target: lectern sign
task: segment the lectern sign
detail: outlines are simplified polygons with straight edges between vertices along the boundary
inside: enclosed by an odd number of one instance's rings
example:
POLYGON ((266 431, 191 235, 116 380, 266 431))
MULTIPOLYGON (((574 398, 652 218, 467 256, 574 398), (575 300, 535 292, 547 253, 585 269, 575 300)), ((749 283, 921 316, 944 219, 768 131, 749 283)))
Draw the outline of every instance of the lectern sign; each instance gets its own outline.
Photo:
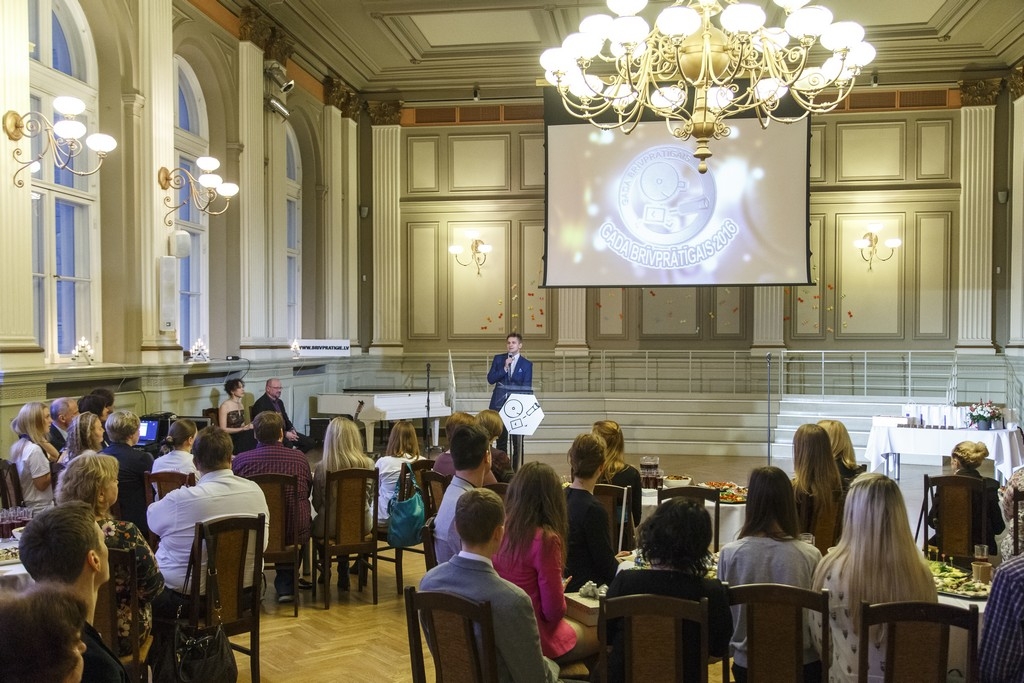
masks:
POLYGON ((535 396, 531 394, 510 394, 499 411, 503 422, 510 435, 532 435, 543 420, 544 414, 535 396))

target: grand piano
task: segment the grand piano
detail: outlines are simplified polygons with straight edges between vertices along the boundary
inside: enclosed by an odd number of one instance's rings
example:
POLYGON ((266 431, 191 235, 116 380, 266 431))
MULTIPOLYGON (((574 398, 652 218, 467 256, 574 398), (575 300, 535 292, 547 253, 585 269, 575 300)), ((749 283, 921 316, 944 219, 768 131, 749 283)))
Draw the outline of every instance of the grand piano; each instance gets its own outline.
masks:
MULTIPOLYGON (((373 451, 374 443, 375 424, 380 421, 410 420, 428 417, 427 402, 428 392, 421 391, 354 390, 350 392, 317 395, 317 407, 319 413, 327 415, 350 415, 364 423, 367 448, 373 451)), ((432 446, 438 446, 438 436, 439 418, 451 415, 451 409, 444 401, 444 391, 429 391, 429 417, 432 422, 432 446)))

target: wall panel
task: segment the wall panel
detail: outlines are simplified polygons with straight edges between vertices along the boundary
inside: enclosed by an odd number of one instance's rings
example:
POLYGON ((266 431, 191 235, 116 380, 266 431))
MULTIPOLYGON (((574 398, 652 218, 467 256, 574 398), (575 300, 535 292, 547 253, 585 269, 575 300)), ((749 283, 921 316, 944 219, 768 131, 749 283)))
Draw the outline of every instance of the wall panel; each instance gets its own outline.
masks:
POLYGON ((450 191, 470 191, 489 190, 510 191, 510 135, 449 135, 449 158, 450 162, 449 187, 450 191))
POLYGON ((917 275, 916 282, 917 299, 916 336, 921 337, 935 336, 945 338, 950 337, 950 288, 954 286, 950 274, 952 217, 948 211, 916 214, 917 275))
POLYGON ((475 264, 462 266, 450 255, 449 302, 449 334, 450 338, 504 335, 510 330, 509 271, 508 237, 511 225, 506 221, 481 221, 463 222, 453 221, 448 223, 448 244, 460 244, 467 248, 460 257, 463 263, 469 262, 469 245, 473 239, 478 238, 493 246, 493 251, 487 255, 486 264, 478 270, 475 264))
POLYGON ((438 287, 440 282, 437 264, 438 255, 437 238, 439 227, 438 222, 408 223, 409 266, 408 319, 409 337, 437 337, 439 329, 438 287))

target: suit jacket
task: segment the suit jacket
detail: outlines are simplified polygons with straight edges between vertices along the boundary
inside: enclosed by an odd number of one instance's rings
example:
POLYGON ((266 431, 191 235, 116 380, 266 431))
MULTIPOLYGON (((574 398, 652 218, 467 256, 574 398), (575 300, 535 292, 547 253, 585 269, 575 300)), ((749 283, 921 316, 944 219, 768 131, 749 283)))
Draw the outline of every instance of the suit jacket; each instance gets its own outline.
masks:
POLYGON ((520 354, 511 376, 507 373, 504 368, 508 355, 504 353, 494 356, 487 378, 488 384, 495 384, 489 406, 490 410, 500 410, 511 393, 519 393, 524 390, 532 391, 532 363, 520 354))
POLYGON ((49 431, 49 441, 58 452, 63 451, 66 445, 66 439, 64 436, 55 424, 51 424, 49 431))
POLYGON ((147 505, 146 501, 144 473, 152 470, 154 459, 150 454, 122 443, 113 443, 100 453, 114 456, 119 463, 118 478, 119 489, 118 498, 122 520, 134 523, 145 537, 150 533, 147 518, 147 505))
POLYGON ((294 426, 286 411, 283 401, 278 401, 279 411, 275 406, 273 402, 268 395, 265 393, 255 401, 250 410, 250 420, 254 419, 259 413, 269 411, 278 412, 281 416, 284 422, 284 432, 286 433, 293 430, 294 426))
POLYGON ((428 572, 421 581, 420 590, 448 592, 477 602, 490 601, 493 619, 496 650, 499 683, 554 683, 558 678, 558 666, 542 656, 536 618, 530 599, 522 589, 499 577, 493 568, 485 562, 456 555, 428 572))

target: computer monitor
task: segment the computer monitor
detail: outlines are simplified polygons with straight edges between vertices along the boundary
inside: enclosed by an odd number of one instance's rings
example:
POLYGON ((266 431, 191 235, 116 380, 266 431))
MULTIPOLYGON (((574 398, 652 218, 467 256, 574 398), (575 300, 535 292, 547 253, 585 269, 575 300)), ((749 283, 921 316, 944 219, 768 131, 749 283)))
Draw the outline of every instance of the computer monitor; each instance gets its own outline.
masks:
POLYGON ((159 424, 159 420, 147 420, 149 419, 140 421, 140 436, 138 441, 138 445, 145 445, 153 443, 158 440, 159 424))

